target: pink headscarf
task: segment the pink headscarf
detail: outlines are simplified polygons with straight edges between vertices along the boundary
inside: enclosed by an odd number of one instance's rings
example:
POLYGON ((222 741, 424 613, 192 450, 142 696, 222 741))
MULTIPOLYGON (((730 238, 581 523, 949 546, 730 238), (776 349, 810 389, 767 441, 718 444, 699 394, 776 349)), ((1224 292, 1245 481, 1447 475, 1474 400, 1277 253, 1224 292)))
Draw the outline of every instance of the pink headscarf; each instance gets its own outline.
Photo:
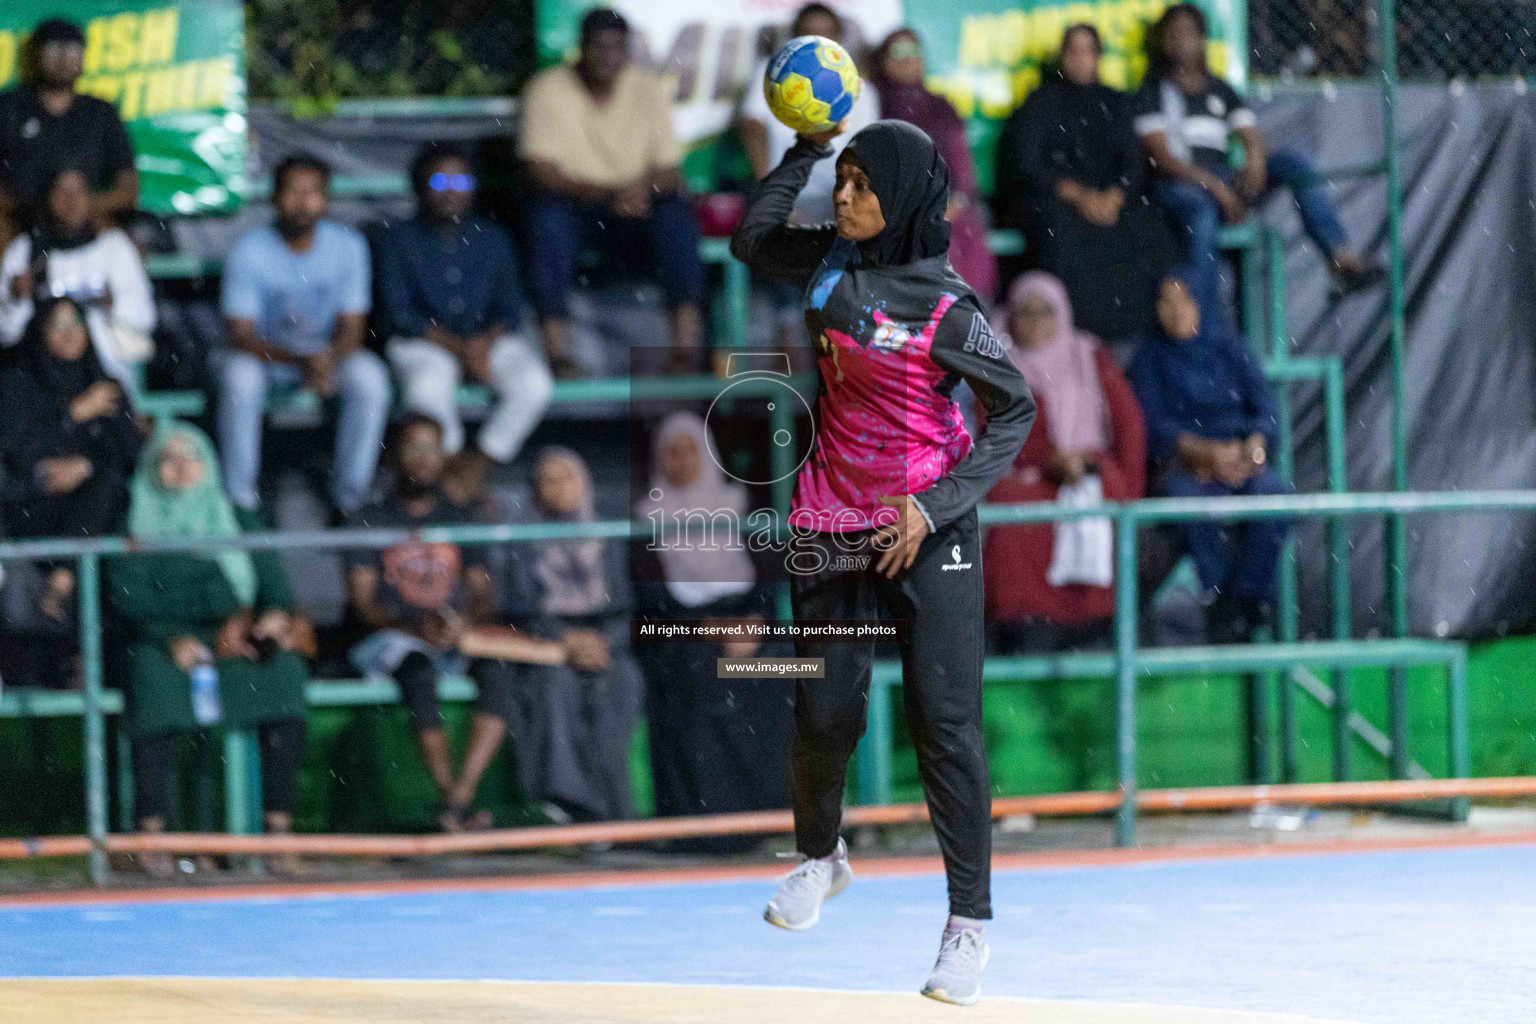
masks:
POLYGON ((1008 290, 1007 305, 1011 330, 1012 318, 1031 296, 1042 296, 1056 313, 1056 332, 1051 339, 1031 350, 1016 340, 1009 352, 1034 394, 1042 398, 1052 443, 1063 451, 1104 451, 1108 446, 1107 408, 1095 361, 1097 338, 1075 329, 1069 297, 1061 280, 1047 273, 1032 270, 1016 279, 1008 290))

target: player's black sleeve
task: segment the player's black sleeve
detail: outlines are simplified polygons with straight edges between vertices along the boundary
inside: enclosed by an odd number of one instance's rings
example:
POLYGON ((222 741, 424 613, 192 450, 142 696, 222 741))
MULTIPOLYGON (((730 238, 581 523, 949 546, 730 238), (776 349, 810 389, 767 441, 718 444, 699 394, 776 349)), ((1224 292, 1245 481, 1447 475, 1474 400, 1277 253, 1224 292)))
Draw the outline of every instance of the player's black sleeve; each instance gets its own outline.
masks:
POLYGON ((756 186, 750 195, 746 213, 731 239, 731 253, 757 272, 787 279, 802 287, 806 285, 837 237, 831 224, 802 227, 789 226, 787 222, 800 192, 804 187, 816 162, 831 155, 831 147, 819 145, 800 136, 778 166, 756 186))
POLYGON ((931 359, 951 377, 965 380, 986 412, 986 423, 967 454, 951 471, 914 496, 932 531, 941 528, 976 506, 1007 471, 1025 442, 1036 416, 1036 405, 1023 375, 1006 354, 975 301, 967 299, 952 306, 938 325, 930 351, 931 359))

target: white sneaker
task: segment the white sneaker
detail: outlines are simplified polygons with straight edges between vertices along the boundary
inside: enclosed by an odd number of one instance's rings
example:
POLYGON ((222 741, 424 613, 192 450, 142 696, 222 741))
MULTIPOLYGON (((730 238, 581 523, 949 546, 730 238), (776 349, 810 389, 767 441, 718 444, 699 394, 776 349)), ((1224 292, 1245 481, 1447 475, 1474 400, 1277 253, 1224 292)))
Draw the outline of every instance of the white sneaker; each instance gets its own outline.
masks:
POLYGON ((934 968, 922 990, 922 995, 939 1001, 960 1005, 971 1005, 979 1001, 981 976, 989 958, 989 947, 983 932, 975 929, 964 928, 944 939, 934 968))
POLYGON ((821 903, 847 889, 852 877, 844 841, 840 837, 834 854, 826 858, 806 859, 782 879, 779 890, 766 906, 763 918, 769 923, 788 930, 796 931, 808 929, 818 923, 821 903))

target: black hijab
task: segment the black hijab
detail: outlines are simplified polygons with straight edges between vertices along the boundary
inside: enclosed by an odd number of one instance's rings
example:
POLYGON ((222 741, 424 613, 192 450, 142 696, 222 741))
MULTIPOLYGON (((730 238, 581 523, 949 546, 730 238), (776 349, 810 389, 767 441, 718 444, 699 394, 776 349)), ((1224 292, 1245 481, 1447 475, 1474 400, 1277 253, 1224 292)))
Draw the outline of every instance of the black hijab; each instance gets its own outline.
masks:
POLYGON ((864 263, 877 266, 899 265, 945 254, 950 246, 950 225, 944 218, 949 196, 949 169, 930 137, 915 125, 899 120, 879 120, 859 131, 847 144, 843 154, 852 154, 867 175, 880 204, 886 227, 874 237, 858 244, 864 263))
POLYGON ((79 303, 67 296, 39 301, 18 347, 18 364, 33 377, 39 389, 58 402, 66 405, 94 384, 108 378, 97 357, 86 324, 86 312, 79 303), (86 346, 81 356, 74 360, 63 360, 49 351, 46 338, 48 323, 59 304, 68 304, 74 308, 86 333, 86 346))

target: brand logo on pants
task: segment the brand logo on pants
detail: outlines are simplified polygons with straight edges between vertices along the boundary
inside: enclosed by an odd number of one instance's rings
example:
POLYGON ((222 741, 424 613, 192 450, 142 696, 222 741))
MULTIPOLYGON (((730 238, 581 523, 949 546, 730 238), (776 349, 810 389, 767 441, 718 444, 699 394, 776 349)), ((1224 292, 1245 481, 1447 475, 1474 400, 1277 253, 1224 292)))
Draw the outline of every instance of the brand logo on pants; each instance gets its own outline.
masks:
POLYGON ((961 558, 962 558, 960 545, 956 544, 951 548, 952 561, 941 566, 941 570, 958 570, 969 569, 973 563, 967 561, 962 563, 961 558))

